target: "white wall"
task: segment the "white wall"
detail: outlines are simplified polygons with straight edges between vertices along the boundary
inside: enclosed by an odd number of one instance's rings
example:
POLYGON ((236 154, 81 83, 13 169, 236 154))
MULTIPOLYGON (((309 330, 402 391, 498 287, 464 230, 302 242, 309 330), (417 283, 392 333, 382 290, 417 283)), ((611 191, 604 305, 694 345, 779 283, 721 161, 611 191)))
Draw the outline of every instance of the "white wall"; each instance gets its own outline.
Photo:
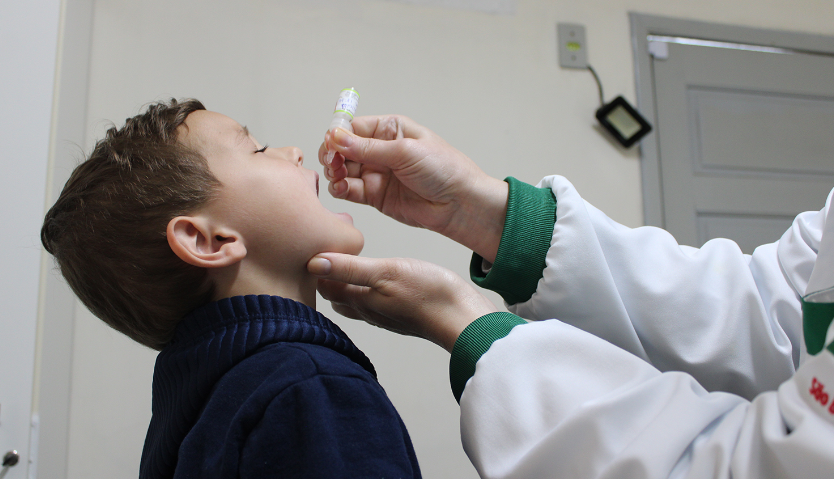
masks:
MULTIPOLYGON (((585 198, 628 226, 642 225, 639 152, 618 150, 596 130, 593 114, 598 102, 596 86, 589 72, 559 69, 555 42, 557 21, 586 24, 590 61, 600 75, 608 98, 621 94, 634 101, 634 72, 628 18, 628 11, 765 28, 834 35, 834 13, 829 0, 757 0, 678 2, 663 0, 586 0, 582 2, 518 0, 515 14, 501 15, 381 0, 229 1, 99 0, 95 4, 89 85, 87 150, 113 120, 119 125, 147 102, 170 97, 193 97, 249 126, 259 140, 274 146, 291 144, 303 148, 309 165, 318 168, 315 157, 339 90, 353 86, 362 94, 358 114, 402 113, 433 129, 497 177, 512 175, 534 184, 544 175, 558 173, 571 179, 585 198)), ((150 387, 155 353, 135 345, 109 329, 79 306, 75 324, 69 448, 69 478, 135 477, 150 410, 150 387)), ((457 407, 447 382, 448 354, 433 345, 416 339, 400 337, 337 317, 322 299, 318 308, 341 325, 378 368, 379 378, 409 427, 425 477, 477 477, 460 448, 457 407)), ((442 264, 466 276, 469 257, 466 249, 427 232, 406 228, 368 208, 333 200, 323 194, 322 201, 332 209, 350 212, 367 239, 364 256, 413 256, 442 264)))
POLYGON ((21 479, 27 477, 30 469, 29 461, 36 456, 36 448, 30 448, 30 428, 36 391, 33 387, 35 381, 40 280, 42 256, 39 234, 45 200, 52 114, 53 93, 61 0, 38 0, 24 4, 17 2, 0 2, 0 132, 0 220, 5 232, 0 253, 0 265, 4 274, 0 278, 0 304, 3 308, 0 324, 0 367, 3 371, 0 386, 0 457, 15 449, 21 457, 19 463, 5 472, 6 479, 21 479))

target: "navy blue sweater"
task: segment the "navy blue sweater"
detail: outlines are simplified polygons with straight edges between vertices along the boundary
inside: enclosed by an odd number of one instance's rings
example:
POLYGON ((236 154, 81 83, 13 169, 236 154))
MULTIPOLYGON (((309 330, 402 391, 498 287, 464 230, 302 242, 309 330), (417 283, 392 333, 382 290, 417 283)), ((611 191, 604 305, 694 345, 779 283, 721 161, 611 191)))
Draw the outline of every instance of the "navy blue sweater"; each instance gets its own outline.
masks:
POLYGON ((152 418, 144 446, 139 478, 340 478, 420 478, 419 466, 405 425, 379 383, 370 361, 335 324, 311 308, 295 301, 273 296, 240 296, 213 302, 194 311, 179 324, 173 341, 158 354, 153 379, 152 418))

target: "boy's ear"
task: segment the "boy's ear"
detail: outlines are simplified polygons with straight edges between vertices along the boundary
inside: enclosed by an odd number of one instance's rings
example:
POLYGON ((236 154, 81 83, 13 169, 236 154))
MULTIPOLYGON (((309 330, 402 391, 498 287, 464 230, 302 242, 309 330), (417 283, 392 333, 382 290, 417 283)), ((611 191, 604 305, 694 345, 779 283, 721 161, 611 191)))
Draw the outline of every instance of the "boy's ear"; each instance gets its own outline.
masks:
POLYGON ((237 263, 245 257, 247 252, 241 236, 236 232, 223 228, 215 228, 207 218, 199 216, 178 216, 169 221, 166 232, 169 245, 175 254, 185 262, 199 267, 210 268, 224 267, 237 263))

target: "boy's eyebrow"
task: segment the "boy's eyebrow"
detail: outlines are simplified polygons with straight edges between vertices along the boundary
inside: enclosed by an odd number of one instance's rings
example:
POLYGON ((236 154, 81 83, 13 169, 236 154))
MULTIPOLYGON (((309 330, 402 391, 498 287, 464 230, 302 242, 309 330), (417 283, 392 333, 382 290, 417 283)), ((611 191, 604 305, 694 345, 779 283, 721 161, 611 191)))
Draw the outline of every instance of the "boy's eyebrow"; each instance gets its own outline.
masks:
POLYGON ((239 138, 239 142, 245 141, 250 135, 250 133, 247 127, 245 125, 239 130, 238 134, 239 138))

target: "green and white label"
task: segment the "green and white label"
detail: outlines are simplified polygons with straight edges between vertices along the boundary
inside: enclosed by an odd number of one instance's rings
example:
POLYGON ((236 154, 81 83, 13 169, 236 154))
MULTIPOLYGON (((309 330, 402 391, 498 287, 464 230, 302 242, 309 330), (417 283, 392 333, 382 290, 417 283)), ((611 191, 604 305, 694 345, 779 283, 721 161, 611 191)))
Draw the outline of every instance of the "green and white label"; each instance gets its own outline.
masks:
POLYGON ((353 88, 343 90, 340 94, 333 112, 342 112, 348 114, 352 119, 356 111, 358 105, 359 95, 353 88))

